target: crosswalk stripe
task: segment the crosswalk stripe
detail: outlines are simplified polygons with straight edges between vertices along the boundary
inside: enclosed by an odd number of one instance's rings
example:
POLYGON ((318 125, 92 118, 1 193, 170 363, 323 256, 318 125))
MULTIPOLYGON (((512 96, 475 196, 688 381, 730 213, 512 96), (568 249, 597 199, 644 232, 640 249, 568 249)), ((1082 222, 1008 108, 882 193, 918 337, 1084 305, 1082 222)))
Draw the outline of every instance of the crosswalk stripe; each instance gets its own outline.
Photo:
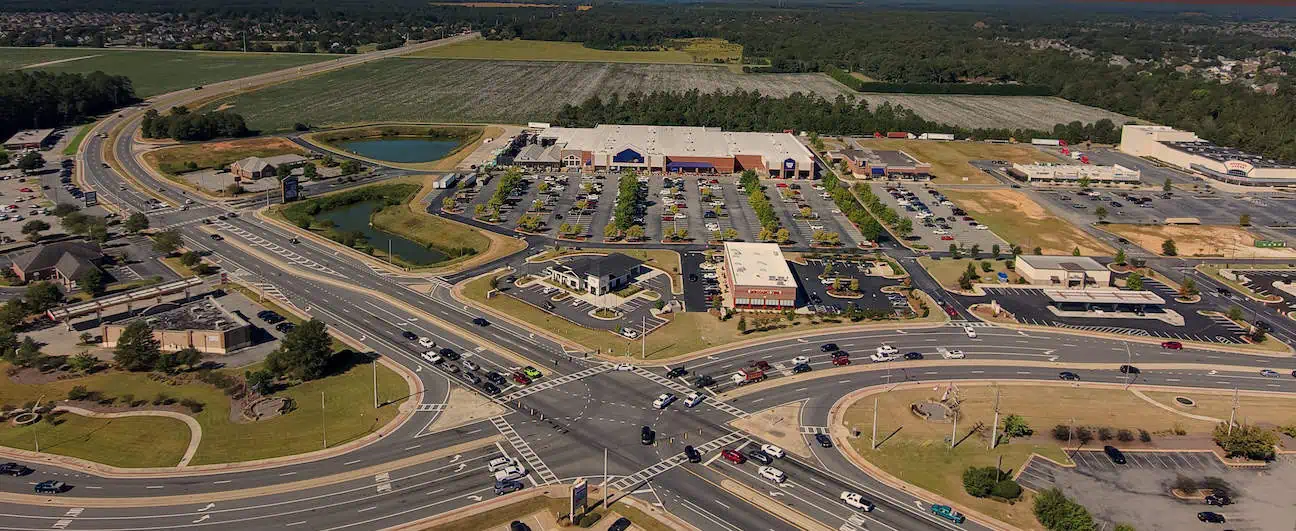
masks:
POLYGON ((546 485, 557 481, 557 477, 513 428, 503 417, 492 417, 490 420, 523 459, 527 461, 533 471, 537 473, 546 485))
MULTIPOLYGON (((675 381, 661 376, 651 372, 641 367, 635 367, 632 372, 640 376, 648 379, 673 390, 681 395, 687 395, 694 390, 675 381)), ((744 418, 750 415, 749 413, 720 400, 705 400, 704 404, 739 418, 744 418)))
POLYGON ((523 398, 527 396, 571 382, 585 378, 611 370, 615 365, 608 363, 602 365, 583 370, 578 372, 547 380, 524 387, 514 392, 500 397, 501 402, 507 402, 523 398))
MULTIPOLYGON (((676 467, 687 461, 687 457, 681 452, 643 469, 633 474, 618 479, 609 484, 610 489, 624 492, 676 467)), ((741 432, 732 432, 695 447, 698 452, 703 454, 714 451, 733 443, 745 437, 741 432)))

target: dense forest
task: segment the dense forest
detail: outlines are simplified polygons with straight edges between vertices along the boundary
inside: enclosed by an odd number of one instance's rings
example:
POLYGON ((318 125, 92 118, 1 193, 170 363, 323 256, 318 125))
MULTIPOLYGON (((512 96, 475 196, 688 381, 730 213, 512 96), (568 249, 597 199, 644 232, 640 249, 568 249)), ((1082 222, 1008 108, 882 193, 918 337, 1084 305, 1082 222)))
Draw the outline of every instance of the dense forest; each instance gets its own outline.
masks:
POLYGON ((0 73, 0 137, 7 138, 19 130, 31 128, 52 128, 79 122, 136 100, 129 79, 122 76, 111 76, 98 71, 87 75, 80 74, 13 71, 0 73))
POLYGON ((141 133, 146 138, 169 138, 177 140, 209 140, 214 138, 247 136, 252 134, 241 115, 227 111, 215 111, 199 113, 193 113, 183 106, 176 106, 165 117, 153 109, 147 111, 141 121, 141 133))
POLYGON ((579 105, 565 105, 553 120, 558 125, 569 127, 591 127, 601 123, 612 123, 719 127, 736 131, 811 131, 828 134, 868 135, 895 131, 914 132, 950 132, 962 138, 1027 140, 1038 137, 1062 138, 1073 144, 1088 140, 1100 143, 1113 143, 1119 140, 1119 131, 1111 121, 1105 119, 1086 125, 1077 121, 1066 125, 1060 124, 1052 131, 992 129, 967 129, 928 121, 908 109, 886 103, 872 109, 866 101, 839 96, 833 102, 816 95, 795 94, 782 98, 767 97, 755 91, 736 90, 731 92, 702 93, 693 90, 684 92, 627 93, 624 98, 614 94, 606 100, 594 96, 579 105))

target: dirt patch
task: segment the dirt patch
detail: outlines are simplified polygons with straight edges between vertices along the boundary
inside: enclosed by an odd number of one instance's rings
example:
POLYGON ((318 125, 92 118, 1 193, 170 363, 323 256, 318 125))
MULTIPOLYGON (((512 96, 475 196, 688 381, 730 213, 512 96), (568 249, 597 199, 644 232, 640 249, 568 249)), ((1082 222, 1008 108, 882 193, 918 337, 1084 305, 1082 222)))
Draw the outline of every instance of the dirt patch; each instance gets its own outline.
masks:
POLYGON ((428 434, 450 429, 488 418, 502 415, 508 412, 504 408, 478 395, 459 388, 451 389, 447 407, 427 429, 428 434))
POLYGON ((804 402, 800 401, 779 406, 761 411, 730 423, 733 427, 746 431, 779 446, 792 453, 807 459, 813 458, 810 450, 800 432, 800 412, 804 402))
POLYGON ((1254 243, 1260 237, 1240 227, 1216 225, 1149 225, 1109 224, 1105 229, 1123 237, 1151 252, 1161 255, 1163 242, 1168 239, 1174 240, 1178 256, 1258 258, 1289 258, 1296 257, 1296 249, 1288 248, 1255 248, 1254 243))
POLYGON ((234 105, 229 103, 225 103, 220 105, 214 110, 218 112, 220 111, 224 111, 229 109, 234 108, 234 105))
POLYGON ((1069 222, 1050 213, 1045 208, 1022 193, 1011 189, 993 190, 964 190, 946 189, 945 194, 979 221, 987 225, 1004 240, 1021 246, 1028 253, 1038 246, 1043 254, 1071 254, 1077 246, 1083 256, 1106 256, 1112 254, 1112 249, 1069 222))

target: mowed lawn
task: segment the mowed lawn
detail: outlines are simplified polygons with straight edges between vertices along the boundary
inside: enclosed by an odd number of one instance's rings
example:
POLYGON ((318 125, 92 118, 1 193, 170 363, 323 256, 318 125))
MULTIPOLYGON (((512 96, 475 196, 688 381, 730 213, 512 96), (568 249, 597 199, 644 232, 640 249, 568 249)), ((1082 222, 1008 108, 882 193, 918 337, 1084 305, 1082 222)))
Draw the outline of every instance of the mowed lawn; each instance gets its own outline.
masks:
POLYGON ((929 257, 919 257, 919 262, 945 289, 959 289, 958 280, 966 270, 969 263, 973 264, 977 272, 983 278, 978 282, 987 283, 998 283, 998 274, 1002 272, 1008 275, 1009 284, 1015 283, 1020 277, 1016 272, 1007 268, 1005 262, 1012 259, 1007 249, 1001 249, 1003 259, 996 260, 989 257, 988 250, 983 250, 981 258, 974 260, 965 258, 961 259, 943 258, 939 260, 934 260, 929 257), (987 272, 981 267, 981 262, 988 262, 991 266, 991 271, 987 272))
POLYGON ((571 61, 649 63, 693 63, 692 55, 679 50, 637 51, 604 50, 585 47, 582 43, 571 42, 525 40, 517 39, 508 41, 476 39, 414 52, 410 57, 458 59, 549 61, 571 61))
MULTIPOLYGON (((946 386, 904 389, 878 394, 878 440, 886 439, 877 450, 869 450, 869 435, 872 430, 873 396, 850 406, 845 415, 847 425, 865 435, 851 441, 852 446, 874 464, 905 481, 950 498, 956 502, 1026 528, 1036 528, 1029 503, 1006 504, 972 497, 963 490, 961 476, 968 466, 994 466, 1001 455, 1004 470, 1014 474, 1033 452, 1064 463, 1069 461, 1050 432, 1058 424, 1082 426, 1127 429, 1136 435, 1141 428, 1153 434, 1152 446, 1162 437, 1156 433, 1182 428, 1193 440, 1207 440, 1216 423, 1194 420, 1157 407, 1128 392, 1115 389, 1013 384, 999 386, 1002 415, 1022 415, 1036 434, 1028 439, 1011 440, 992 451, 988 449, 988 435, 974 435, 962 440, 976 423, 992 423, 994 392, 991 386, 966 383, 958 385, 962 412, 957 437, 962 441, 952 452, 948 448, 951 424, 925 421, 908 411, 911 404, 929 399, 940 399, 946 386)), ((1248 398, 1247 421, 1280 424, 1291 424, 1296 398, 1248 398)), ((1228 416, 1231 395, 1200 395, 1194 393, 1148 393, 1162 403, 1184 394, 1211 404, 1208 410, 1195 409, 1190 413, 1228 416)), ((1089 446, 1100 449, 1104 443, 1095 439, 1089 446)), ((1123 447, 1140 447, 1141 443, 1118 443, 1123 447)))
MULTIPOLYGON (((281 417, 249 423, 231 421, 230 399, 217 387, 199 382, 170 385, 149 378, 146 373, 111 372, 32 385, 14 383, 8 378, 0 378, 0 403, 19 407, 42 396, 46 401, 64 399, 72 386, 83 385, 90 391, 121 400, 124 395, 151 401, 161 394, 179 401, 189 398, 205 404, 202 411, 192 415, 203 427, 203 437, 192 464, 212 464, 275 457, 322 449, 321 417, 325 418, 330 447, 367 435, 396 416, 398 404, 407 398, 410 390, 399 373, 380 365, 378 369, 379 399, 395 403, 374 410, 371 366, 361 363, 342 373, 294 386, 275 394, 293 399, 297 409, 281 417), (323 413, 321 409, 321 391, 324 395, 323 413)), ((115 419, 110 423, 91 418, 72 421, 59 437, 65 444, 50 446, 42 435, 41 449, 52 453, 70 455, 125 467, 175 466, 189 441, 189 429, 181 422, 170 419, 115 419), (131 444, 147 433, 148 445, 131 444)), ((29 430, 0 424, 0 444, 30 450, 35 446, 29 430)), ((260 365, 230 370, 231 375, 258 369, 260 365)), ((36 432, 41 435, 48 426, 42 423, 36 432)))
POLYGON ((58 49, 43 49, 2 48, 0 52, 0 67, 11 69, 48 61, 83 57, 79 59, 35 68, 51 72, 89 73, 97 71, 130 77, 137 96, 146 97, 201 85, 334 59, 337 55, 325 54, 294 54, 104 49, 86 48, 58 49))
POLYGON ((1043 207, 1018 191, 1007 189, 984 190, 944 189, 944 194, 978 221, 985 224, 1005 241, 1021 246, 1024 253, 1031 254, 1036 247, 1040 248, 1043 254, 1071 254, 1077 246, 1083 256, 1107 256, 1114 253, 1113 249, 1067 221, 1049 212, 1043 207))
MULTIPOLYGON (((942 141, 887 139, 861 139, 859 143, 865 148, 904 151, 920 160, 931 164, 935 184, 999 184, 998 180, 969 164, 969 160, 1003 160, 1013 163, 1052 162, 1063 162, 1055 157, 1027 145, 994 144, 966 141, 942 141)), ((933 117, 923 115, 929 119, 933 117)))
POLYGON ((604 97, 636 91, 672 90, 683 91, 696 88, 703 93, 741 88, 776 97, 798 92, 819 94, 830 100, 848 91, 823 74, 743 74, 712 66, 692 65, 535 61, 484 61, 394 57, 273 86, 209 103, 208 109, 225 105, 247 118, 249 127, 267 132, 292 130, 295 122, 305 122, 321 128, 377 122, 461 123, 521 123, 552 120, 564 104, 578 104, 595 95, 604 97))

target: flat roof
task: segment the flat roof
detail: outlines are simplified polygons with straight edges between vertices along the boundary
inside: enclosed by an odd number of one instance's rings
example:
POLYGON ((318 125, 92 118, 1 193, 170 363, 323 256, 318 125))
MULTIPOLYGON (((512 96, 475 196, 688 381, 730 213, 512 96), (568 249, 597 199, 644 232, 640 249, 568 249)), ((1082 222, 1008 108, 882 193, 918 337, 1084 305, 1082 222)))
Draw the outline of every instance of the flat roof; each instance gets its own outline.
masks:
POLYGON ((771 162, 787 157, 795 157, 800 162, 811 162, 812 154, 796 137, 788 133, 744 132, 724 131, 715 127, 600 124, 593 128, 550 127, 538 133, 539 138, 553 140, 568 149, 588 151, 596 153, 616 153, 628 148, 634 149, 643 155, 658 155, 682 157, 713 157, 726 158, 738 155, 760 155, 771 162))
POLYGON ((725 242, 725 252, 727 268, 733 276, 732 281, 734 285, 764 287, 795 288, 796 284, 793 274, 779 246, 773 243, 725 242))
POLYGON ((1239 161, 1245 162, 1256 168, 1296 168, 1296 166, 1288 165, 1266 157, 1245 152, 1233 147, 1220 146, 1207 141, 1186 142, 1166 141, 1163 144, 1175 150, 1194 155, 1218 162, 1239 161))
POLYGON ((1106 270, 1106 268, 1095 260, 1089 257, 1061 256, 1024 255, 1017 255, 1018 259, 1037 269, 1062 269, 1070 271, 1087 271, 1106 270))
POLYGON ((1146 291, 1128 291, 1116 289, 1059 290, 1045 289, 1043 293, 1054 303, 1087 303, 1110 304, 1140 304, 1161 305, 1165 304, 1165 300, 1154 292, 1146 291))
POLYGON ((186 330, 226 331, 250 325, 246 320, 227 310, 212 297, 209 296, 199 301, 183 305, 177 305, 173 303, 165 303, 156 307, 162 310, 155 313, 146 313, 124 321, 120 325, 144 319, 154 330, 167 330, 171 331, 186 330))
POLYGON ((41 143, 53 133, 55 129, 31 129, 19 131, 9 138, 4 144, 31 143, 41 143))

